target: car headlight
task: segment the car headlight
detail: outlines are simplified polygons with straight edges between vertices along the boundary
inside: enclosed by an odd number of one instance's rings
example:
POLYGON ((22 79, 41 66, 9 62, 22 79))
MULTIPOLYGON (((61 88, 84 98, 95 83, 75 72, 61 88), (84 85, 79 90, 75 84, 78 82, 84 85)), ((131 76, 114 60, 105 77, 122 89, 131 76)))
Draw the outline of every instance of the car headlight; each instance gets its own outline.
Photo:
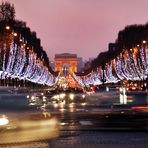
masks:
POLYGON ((85 98, 85 95, 83 93, 82 98, 85 98))
POLYGON ((5 116, 1 116, 3 117, 0 117, 0 126, 1 126, 5 125, 9 123, 9 121, 5 116))
POLYGON ((69 94, 69 98, 72 100, 74 100, 74 94, 69 94))
POLYGON ((67 94, 63 93, 58 96, 62 99, 64 99, 66 95, 67 94))

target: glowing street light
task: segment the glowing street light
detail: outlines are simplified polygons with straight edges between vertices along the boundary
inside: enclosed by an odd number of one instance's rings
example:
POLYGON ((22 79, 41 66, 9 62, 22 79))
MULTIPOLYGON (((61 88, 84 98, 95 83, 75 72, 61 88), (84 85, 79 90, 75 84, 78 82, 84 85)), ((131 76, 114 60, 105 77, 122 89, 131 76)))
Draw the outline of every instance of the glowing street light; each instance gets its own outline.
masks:
POLYGON ((10 26, 6 26, 6 30, 10 30, 10 26))
POLYGON ((13 33, 13 34, 16 38, 17 34, 17 33, 13 33))
POLYGON ((146 42, 144 39, 143 41, 144 45, 146 42))

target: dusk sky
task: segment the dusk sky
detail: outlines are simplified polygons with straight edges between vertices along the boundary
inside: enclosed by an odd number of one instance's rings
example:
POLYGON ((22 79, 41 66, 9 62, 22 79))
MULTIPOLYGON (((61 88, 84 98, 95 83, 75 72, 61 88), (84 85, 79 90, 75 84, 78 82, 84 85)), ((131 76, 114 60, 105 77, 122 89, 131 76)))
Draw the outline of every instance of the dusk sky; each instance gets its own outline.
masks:
POLYGON ((108 43, 113 42, 116 40, 119 30, 123 30, 125 26, 133 24, 144 24, 148 22, 148 0, 7 0, 14 4, 16 12, 16 19, 25 21, 30 28, 37 33, 37 37, 41 39, 41 44, 47 53, 50 60, 53 60, 55 53, 77 53, 78 56, 87 59, 90 57, 96 57, 100 52, 108 50, 108 43))

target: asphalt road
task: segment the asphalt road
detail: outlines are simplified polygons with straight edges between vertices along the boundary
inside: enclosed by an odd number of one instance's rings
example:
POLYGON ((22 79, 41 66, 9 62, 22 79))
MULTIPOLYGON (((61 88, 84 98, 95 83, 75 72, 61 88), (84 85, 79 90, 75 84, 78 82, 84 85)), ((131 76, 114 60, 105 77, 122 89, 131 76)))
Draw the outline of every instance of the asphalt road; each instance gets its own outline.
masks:
POLYGON ((121 103, 118 94, 114 93, 102 93, 98 95, 96 93, 95 95, 86 99, 80 103, 78 102, 74 103, 68 102, 68 104, 61 105, 49 104, 46 109, 46 110, 50 112, 59 119, 60 123, 60 136, 57 138, 52 140, 46 141, 16 144, 4 145, 0 145, 0 148, 60 148, 118 148, 148 148, 148 113, 135 112, 130 110, 131 105, 138 104, 142 105, 147 103, 147 95, 134 95, 130 94, 127 96, 128 100, 126 105, 121 103))
POLYGON ((96 94, 90 98, 88 97, 85 101, 86 105, 82 104, 66 105, 61 109, 60 107, 55 111, 59 110, 57 116, 61 122, 61 133, 59 138, 50 142, 50 147, 53 148, 94 148, 121 148, 125 147, 130 148, 148 148, 148 114, 135 111, 131 111, 131 106, 139 104, 140 105, 147 104, 147 95, 140 94, 136 95, 131 93, 129 93, 127 97, 128 99, 126 105, 120 104, 120 99, 116 93, 103 93, 101 94, 96 94), (132 99, 134 101, 128 101, 132 99))

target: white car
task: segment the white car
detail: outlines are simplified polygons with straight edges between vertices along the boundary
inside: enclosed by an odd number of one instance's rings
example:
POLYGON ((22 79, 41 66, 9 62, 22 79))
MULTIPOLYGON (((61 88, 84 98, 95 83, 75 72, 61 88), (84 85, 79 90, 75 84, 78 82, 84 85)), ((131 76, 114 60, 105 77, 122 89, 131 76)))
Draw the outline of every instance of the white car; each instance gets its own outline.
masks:
POLYGON ((60 125, 58 121, 53 114, 50 113, 45 110, 40 110, 39 108, 41 107, 34 106, 30 106, 29 104, 29 100, 26 95, 6 94, 0 94, 0 144, 17 143, 34 141, 47 140, 53 138, 58 137, 59 133, 59 125, 60 125))
POLYGON ((53 117, 51 117, 50 113, 46 112, 42 112, 44 113, 20 113, 19 115, 17 114, 8 114, 8 116, 4 115, 0 115, 0 144, 17 143, 35 141, 46 140, 58 137, 59 133, 59 124, 57 119, 53 117))

